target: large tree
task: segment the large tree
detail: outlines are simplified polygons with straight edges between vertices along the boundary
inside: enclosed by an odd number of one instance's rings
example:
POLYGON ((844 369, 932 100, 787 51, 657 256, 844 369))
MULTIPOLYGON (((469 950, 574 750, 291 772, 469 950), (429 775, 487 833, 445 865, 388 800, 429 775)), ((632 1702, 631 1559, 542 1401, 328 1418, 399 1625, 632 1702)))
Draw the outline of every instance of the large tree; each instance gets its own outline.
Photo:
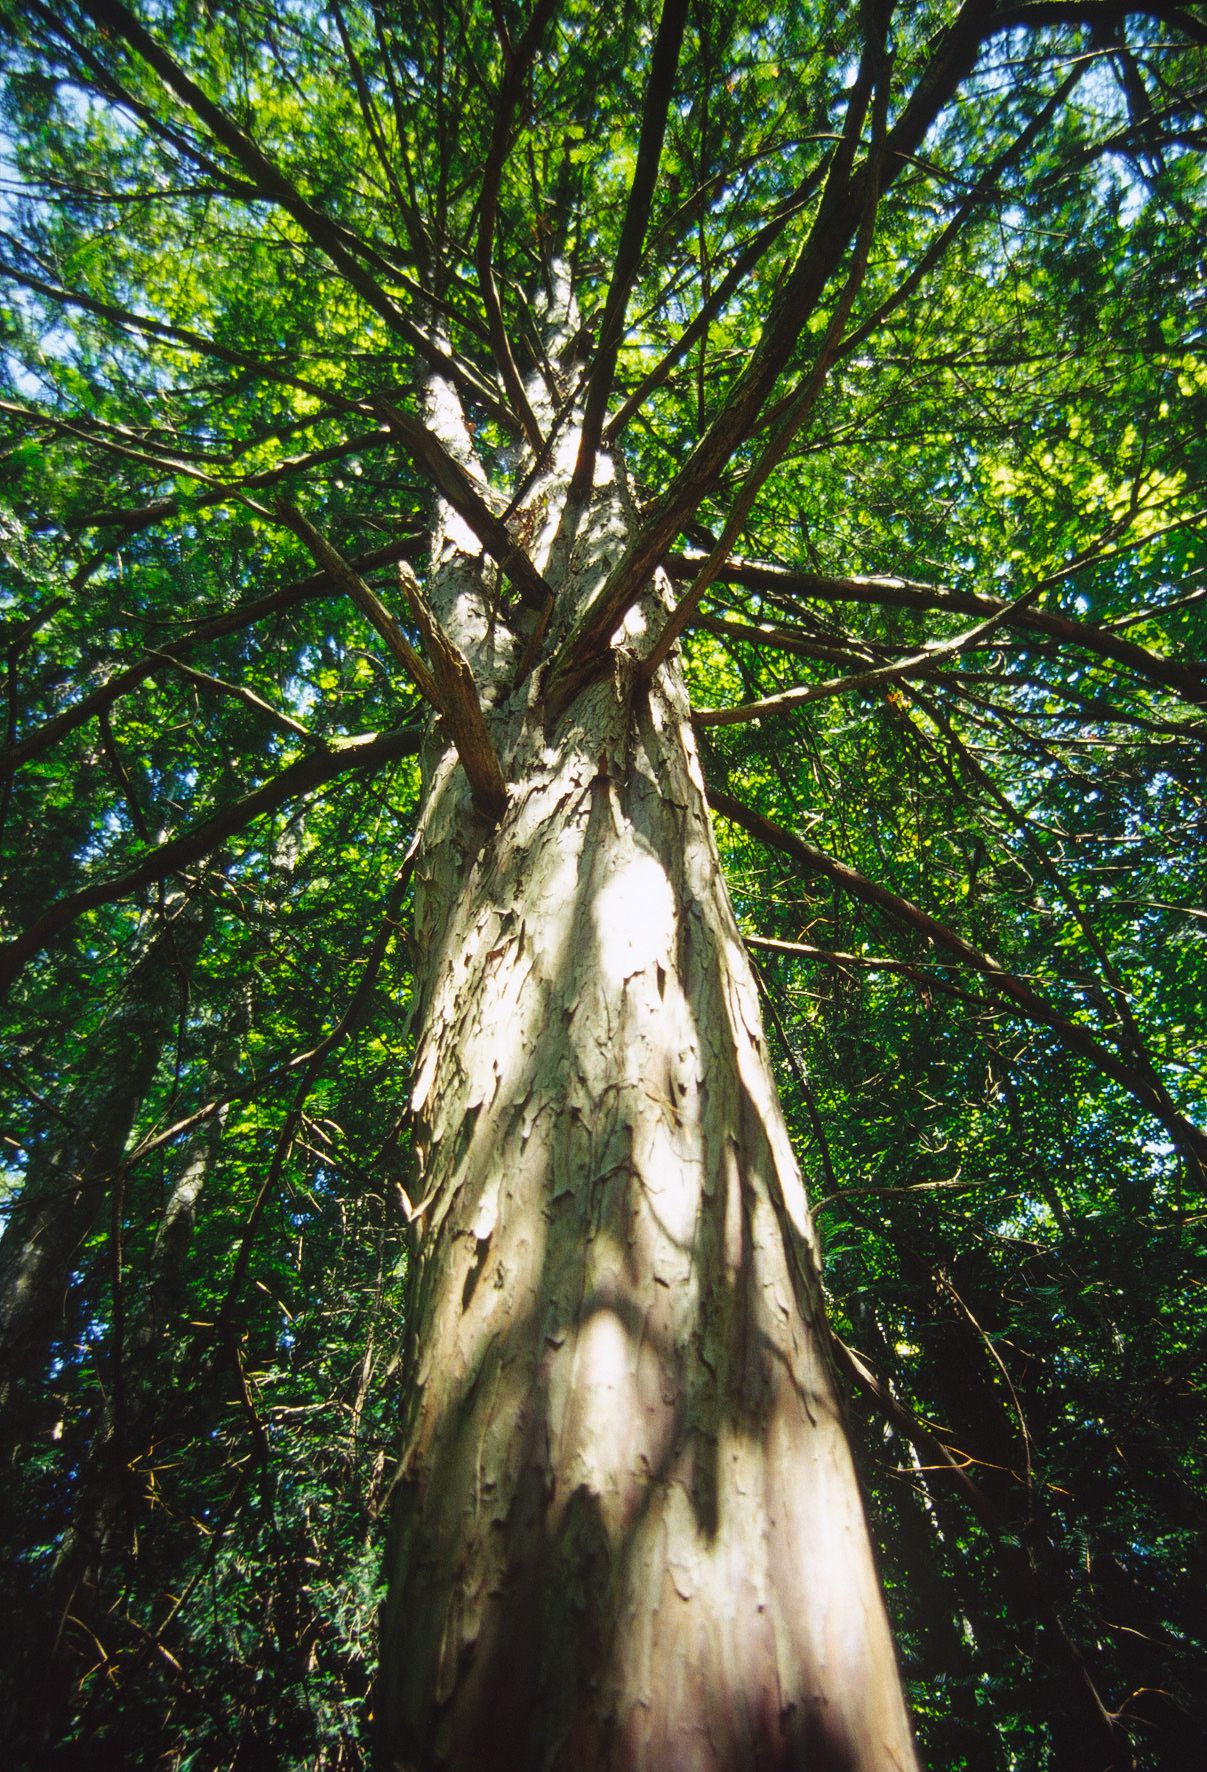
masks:
POLYGON ((1201 758, 1202 238, 1206 20, 1197 6, 868 0, 767 13, 740 0, 595 9, 573 0, 194 6, 31 1, 10 10, 0 211, 8 607, 4 823, 14 859, 1 970, 17 1025, 7 1223, 0 1247, 0 1367, 18 1556, 7 1583, 31 1622, 10 1709, 24 1751, 182 1764, 359 1764, 375 1520, 390 1515, 374 1726, 384 1766, 897 1770, 919 1763, 867 1521, 867 1494, 923 1750, 937 1767, 1198 1765, 1193 1684, 1202 1272, 1201 758))

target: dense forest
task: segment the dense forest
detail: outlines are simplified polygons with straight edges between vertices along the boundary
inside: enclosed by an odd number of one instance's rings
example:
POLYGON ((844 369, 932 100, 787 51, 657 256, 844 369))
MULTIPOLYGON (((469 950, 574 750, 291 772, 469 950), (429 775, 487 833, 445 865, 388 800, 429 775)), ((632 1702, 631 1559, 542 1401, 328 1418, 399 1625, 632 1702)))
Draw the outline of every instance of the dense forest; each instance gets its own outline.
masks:
POLYGON ((0 815, 4 838, 0 1365, 4 1617, 0 1729, 12 1767, 582 1772, 1197 1771, 1205 1764, 1207 1052, 1204 1048, 1207 376, 1204 300, 1207 9, 1103 0, 828 0, 770 11, 747 0, 0 0, 0 815))

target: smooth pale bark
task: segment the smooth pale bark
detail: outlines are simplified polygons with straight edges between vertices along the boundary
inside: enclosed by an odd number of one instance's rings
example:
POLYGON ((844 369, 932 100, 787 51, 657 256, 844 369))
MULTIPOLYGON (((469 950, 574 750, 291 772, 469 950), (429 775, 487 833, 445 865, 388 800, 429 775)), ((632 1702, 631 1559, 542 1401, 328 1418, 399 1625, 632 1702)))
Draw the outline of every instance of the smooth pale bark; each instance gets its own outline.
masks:
MULTIPOLYGON (((805 1196, 773 1087, 755 989, 721 876, 677 662, 634 697, 632 665, 665 607, 653 591, 622 633, 611 673, 580 696, 554 733, 544 731, 536 688, 507 702, 501 684, 512 657, 473 591, 474 567, 450 523, 434 545, 433 598, 498 707, 491 720, 512 788, 497 826, 476 812, 453 752, 433 762, 415 887, 420 1029, 413 1087, 418 1175, 412 1186, 416 1239, 404 1444, 394 1498, 378 1711, 386 1765, 474 1772, 739 1772, 764 1767, 899 1772, 917 1765, 831 1367, 805 1196)), ((622 487, 612 487, 580 523, 551 523, 541 565, 569 549, 569 595, 602 573, 628 522, 622 487)))

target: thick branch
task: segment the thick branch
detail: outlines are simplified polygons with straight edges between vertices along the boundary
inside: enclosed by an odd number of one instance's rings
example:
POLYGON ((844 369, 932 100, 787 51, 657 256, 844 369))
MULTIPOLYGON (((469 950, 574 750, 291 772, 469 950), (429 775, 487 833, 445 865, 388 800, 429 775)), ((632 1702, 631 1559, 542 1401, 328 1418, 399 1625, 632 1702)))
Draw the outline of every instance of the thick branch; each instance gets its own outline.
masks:
MULTIPOLYGON (((717 574, 718 580, 773 594, 830 601, 848 601, 988 616, 1006 613, 1005 625, 1041 634, 1107 658, 1199 705, 1207 705, 1207 667, 1164 659, 1103 626, 1061 614, 1025 607, 1012 614, 1007 600, 895 577, 863 576, 833 577, 794 571, 767 563, 732 558, 717 574)), ((704 556, 686 553, 671 556, 666 565, 673 576, 693 575, 704 556)), ((758 645, 761 630, 751 627, 750 640, 758 645)), ((1069 575, 1064 570, 1045 581, 1045 585, 1069 575)), ((1096 564, 1113 556, 1105 555, 1085 564, 1096 564)))
MULTIPOLYGON (((851 132, 847 130, 835 151, 817 218, 771 312, 758 345, 706 434, 700 439, 639 536, 613 570, 566 643, 558 667, 566 700, 602 665, 610 638, 640 589, 647 582, 688 517, 708 495, 736 449, 750 433, 796 342, 859 228, 873 171, 866 164, 858 174, 850 175, 851 132)), ((890 184, 973 65, 983 39, 994 30, 992 10, 981 0, 966 0, 885 141, 883 184, 890 184)), ((851 109, 866 105, 872 87, 869 70, 851 91, 851 109)))
POLYGON ((975 648, 1003 624, 1019 615, 1040 593, 1041 586, 1033 588, 972 628, 950 639, 931 643, 911 656, 823 682, 797 686, 770 697, 727 708, 693 710, 693 719, 700 727, 733 724, 787 711, 809 702, 928 673, 950 659, 975 648))

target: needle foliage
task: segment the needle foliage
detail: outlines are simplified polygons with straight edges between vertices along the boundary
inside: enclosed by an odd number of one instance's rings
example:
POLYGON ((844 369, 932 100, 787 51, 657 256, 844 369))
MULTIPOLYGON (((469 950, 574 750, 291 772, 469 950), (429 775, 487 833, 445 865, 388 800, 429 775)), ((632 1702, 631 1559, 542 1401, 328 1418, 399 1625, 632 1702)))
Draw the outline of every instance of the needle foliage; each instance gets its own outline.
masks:
POLYGON ((524 605, 527 534, 504 528, 541 433, 523 387, 545 368, 538 315, 554 264, 571 268, 587 415, 628 470, 650 554, 667 571, 732 897, 764 987, 767 1031, 823 1239, 832 1324, 923 1755, 935 1769, 1086 1768, 1086 1709, 1107 1715, 1139 1768, 1201 1767, 1207 1055, 1204 1048, 1207 398, 1202 267, 1207 13, 1171 4, 687 4, 673 73, 658 66, 659 12, 643 1, 265 0, 263 4, 0 4, 4 73, 0 158, 0 808, 6 845, 1 1279, 22 1313, 4 1355, 6 1731, 27 1764, 356 1768, 367 1763, 381 1513, 390 1483, 409 1232, 407 862, 420 804, 421 683, 306 529, 357 569, 416 653, 426 643, 395 578, 399 561, 424 577, 431 501, 451 470, 420 426, 422 380, 436 368, 459 390, 506 542, 493 541, 501 622, 524 605))

